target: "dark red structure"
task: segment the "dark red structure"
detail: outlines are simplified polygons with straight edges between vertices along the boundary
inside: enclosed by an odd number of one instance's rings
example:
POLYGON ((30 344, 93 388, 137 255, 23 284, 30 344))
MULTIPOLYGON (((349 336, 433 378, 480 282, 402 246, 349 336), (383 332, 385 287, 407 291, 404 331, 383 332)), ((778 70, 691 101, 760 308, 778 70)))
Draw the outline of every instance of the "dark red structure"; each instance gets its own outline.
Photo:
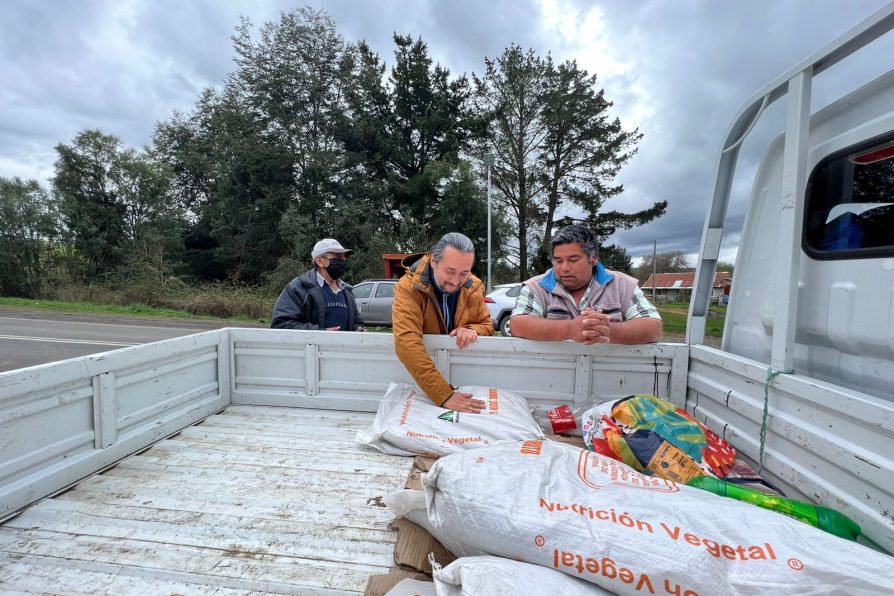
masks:
POLYGON ((405 273, 405 269, 401 264, 402 259, 412 253, 388 253, 381 255, 384 263, 384 278, 389 279, 396 279, 401 277, 405 273))

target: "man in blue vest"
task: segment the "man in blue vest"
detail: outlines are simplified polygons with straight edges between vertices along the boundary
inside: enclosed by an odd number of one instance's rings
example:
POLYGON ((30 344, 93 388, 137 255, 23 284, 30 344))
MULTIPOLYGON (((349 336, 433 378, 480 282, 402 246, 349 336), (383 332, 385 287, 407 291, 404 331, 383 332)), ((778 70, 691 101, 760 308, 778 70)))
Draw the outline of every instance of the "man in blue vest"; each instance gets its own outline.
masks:
POLYGON ((328 238, 320 241, 315 244, 311 253, 315 267, 292 280, 282 291, 274 306, 271 328, 313 330, 344 331, 365 331, 352 291, 352 287, 340 279, 347 269, 347 256, 354 251, 345 248, 335 239, 328 238))

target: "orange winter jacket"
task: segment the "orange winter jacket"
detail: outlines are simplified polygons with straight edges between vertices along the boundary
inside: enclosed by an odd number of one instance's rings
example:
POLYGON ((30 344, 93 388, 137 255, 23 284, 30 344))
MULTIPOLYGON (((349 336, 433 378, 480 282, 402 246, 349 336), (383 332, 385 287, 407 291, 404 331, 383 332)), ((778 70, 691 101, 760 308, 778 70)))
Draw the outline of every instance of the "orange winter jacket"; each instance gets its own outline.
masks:
MULTIPOLYGON (((395 353, 416 382, 435 404, 440 405, 449 398, 454 389, 437 369, 423 344, 423 334, 448 334, 448 329, 434 294, 430 254, 415 254, 404 258, 402 263, 408 270, 396 286, 392 314, 395 353)), ((458 298, 454 322, 456 328, 463 327, 476 331, 479 336, 489 336, 495 333, 484 299, 483 284, 476 276, 471 276, 461 288, 458 298)))

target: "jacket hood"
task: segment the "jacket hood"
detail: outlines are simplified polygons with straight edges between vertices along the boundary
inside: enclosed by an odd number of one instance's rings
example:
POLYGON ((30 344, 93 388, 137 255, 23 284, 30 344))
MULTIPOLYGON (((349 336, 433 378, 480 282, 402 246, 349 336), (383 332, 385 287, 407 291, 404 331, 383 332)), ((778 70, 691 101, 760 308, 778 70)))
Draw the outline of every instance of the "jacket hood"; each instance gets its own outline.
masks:
POLYGON ((428 253, 421 252, 407 255, 401 260, 401 264, 404 268, 408 270, 415 269, 415 265, 428 253))

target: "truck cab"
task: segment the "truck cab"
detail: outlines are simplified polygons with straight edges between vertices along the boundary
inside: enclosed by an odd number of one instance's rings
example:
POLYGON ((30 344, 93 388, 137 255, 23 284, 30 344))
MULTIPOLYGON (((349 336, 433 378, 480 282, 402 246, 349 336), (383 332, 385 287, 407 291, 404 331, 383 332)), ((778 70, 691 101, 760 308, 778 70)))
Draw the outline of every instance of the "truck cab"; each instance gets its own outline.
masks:
MULTIPOLYGON (((792 234, 798 246, 797 289, 791 297, 796 310, 792 366, 797 372, 890 400, 894 374, 894 74, 879 79, 811 116, 807 138, 804 189, 797 199, 803 212, 792 234)), ((782 133, 772 143, 758 171, 750 196, 722 346, 727 351, 769 364, 780 295, 788 291, 788 284, 776 282, 789 264, 780 261, 779 244, 785 137, 782 133)))

